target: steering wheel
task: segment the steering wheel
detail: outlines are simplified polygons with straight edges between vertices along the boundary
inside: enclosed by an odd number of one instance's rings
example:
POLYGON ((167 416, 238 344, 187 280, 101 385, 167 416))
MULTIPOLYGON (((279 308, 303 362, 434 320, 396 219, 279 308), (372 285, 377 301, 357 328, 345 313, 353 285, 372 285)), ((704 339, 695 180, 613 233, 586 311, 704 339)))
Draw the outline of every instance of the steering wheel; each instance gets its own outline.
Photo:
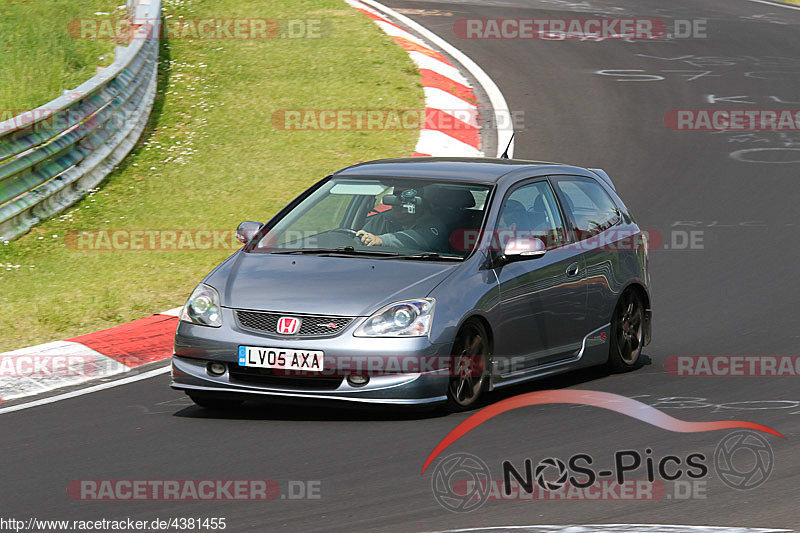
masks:
POLYGON ((360 243, 360 238, 356 236, 357 231, 349 228, 345 228, 336 228, 328 231, 327 233, 338 233, 343 234, 350 238, 354 239, 360 243))
POLYGON ((330 232, 328 233, 343 233, 351 237, 355 238, 357 232, 358 231, 347 228, 336 228, 328 231, 330 232))

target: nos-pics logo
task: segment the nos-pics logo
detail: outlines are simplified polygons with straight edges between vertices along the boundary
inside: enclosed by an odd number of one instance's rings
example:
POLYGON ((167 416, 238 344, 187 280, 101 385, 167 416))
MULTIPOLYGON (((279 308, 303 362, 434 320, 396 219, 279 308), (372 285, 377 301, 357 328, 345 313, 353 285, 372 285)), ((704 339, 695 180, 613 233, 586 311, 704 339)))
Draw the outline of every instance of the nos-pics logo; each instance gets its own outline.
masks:
MULTIPOLYGON (((488 465, 480 458, 472 454, 462 452, 449 455, 438 462, 432 472, 431 485, 434 497, 441 506, 453 512, 470 512, 482 507, 489 498, 494 483, 488 465)), ((768 480, 774 467, 774 453, 768 441, 762 436, 754 432, 744 430, 729 434, 718 443, 713 456, 713 467, 720 480, 726 485, 737 490, 749 490, 760 486, 768 480)), ((536 484, 546 491, 559 491, 569 483, 570 470, 565 462, 558 458, 548 457, 538 463, 533 473, 536 484)))

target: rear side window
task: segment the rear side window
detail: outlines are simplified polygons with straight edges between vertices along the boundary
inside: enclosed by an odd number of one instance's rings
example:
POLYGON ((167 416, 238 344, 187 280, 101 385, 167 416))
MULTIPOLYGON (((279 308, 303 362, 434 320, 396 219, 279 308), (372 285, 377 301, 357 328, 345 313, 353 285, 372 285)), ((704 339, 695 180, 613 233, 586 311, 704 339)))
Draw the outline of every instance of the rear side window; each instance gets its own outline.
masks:
POLYGON ((620 220, 619 211, 611 198, 602 187, 594 179, 576 176, 560 176, 552 179, 553 184, 562 202, 562 206, 566 211, 578 236, 579 241, 595 235, 617 224, 620 220))

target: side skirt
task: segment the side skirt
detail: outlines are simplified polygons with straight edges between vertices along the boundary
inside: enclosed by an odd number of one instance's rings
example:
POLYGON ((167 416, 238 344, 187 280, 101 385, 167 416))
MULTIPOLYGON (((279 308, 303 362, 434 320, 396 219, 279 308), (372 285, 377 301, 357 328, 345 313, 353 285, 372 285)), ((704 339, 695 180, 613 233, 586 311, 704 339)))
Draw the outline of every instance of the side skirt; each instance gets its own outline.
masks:
POLYGON ((608 351, 607 347, 610 336, 610 322, 588 333, 582 340, 580 349, 571 357, 561 360, 518 371, 501 374, 495 371, 495 364, 493 360, 493 370, 490 376, 490 390, 525 381, 544 377, 582 367, 602 364, 606 360, 608 351))

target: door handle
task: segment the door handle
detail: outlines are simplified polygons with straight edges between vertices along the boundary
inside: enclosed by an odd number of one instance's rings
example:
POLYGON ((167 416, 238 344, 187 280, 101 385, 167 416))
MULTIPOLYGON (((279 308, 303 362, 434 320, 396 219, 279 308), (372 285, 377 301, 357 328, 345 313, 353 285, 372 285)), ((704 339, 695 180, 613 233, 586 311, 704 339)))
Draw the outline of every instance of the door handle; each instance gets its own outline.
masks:
POLYGON ((569 265, 566 270, 566 275, 569 276, 574 276, 578 275, 580 269, 578 261, 569 265))

